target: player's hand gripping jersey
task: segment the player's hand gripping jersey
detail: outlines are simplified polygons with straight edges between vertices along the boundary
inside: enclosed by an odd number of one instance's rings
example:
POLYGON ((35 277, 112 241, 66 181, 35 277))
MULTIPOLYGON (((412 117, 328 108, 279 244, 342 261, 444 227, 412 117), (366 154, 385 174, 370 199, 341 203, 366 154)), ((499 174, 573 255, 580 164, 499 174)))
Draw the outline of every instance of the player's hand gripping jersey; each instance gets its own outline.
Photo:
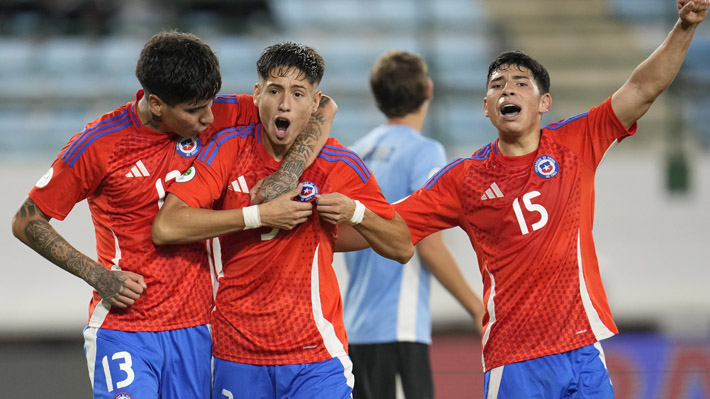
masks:
POLYGON ((203 144, 219 129, 241 123, 252 123, 259 120, 251 96, 235 95, 217 96, 213 102, 214 123, 197 138, 189 139, 156 131, 141 124, 136 112, 137 102, 143 95, 142 89, 136 96, 136 100, 100 117, 71 139, 46 173, 28 195, 44 213, 53 218, 63 220, 77 202, 87 198, 96 232, 98 261, 106 267, 134 272, 144 276, 147 288, 134 304, 125 309, 110 309, 95 291, 90 306, 90 326, 128 331, 163 331, 208 323, 212 297, 211 277, 204 243, 155 247, 151 237, 151 226, 168 188, 191 164, 203 144))
MULTIPOLYGON (((317 362, 346 354, 347 340, 342 318, 342 305, 336 276, 332 267, 333 247, 338 227, 321 220, 315 208, 308 220, 291 231, 261 228, 231 234, 220 238, 223 265, 212 323, 214 338, 213 354, 220 359, 241 363, 274 365, 317 362)), ((191 180, 171 186, 170 191, 192 207, 223 209, 241 208, 250 205, 249 189, 260 179, 275 171, 279 167, 261 142, 261 125, 256 124, 219 132, 210 144, 203 149, 197 159, 191 180)), ((367 208, 385 218, 394 218, 394 211, 381 194, 374 177, 356 154, 338 144, 337 140, 330 138, 312 165, 304 171, 301 180, 315 183, 320 193, 338 192, 363 203, 367 208)))
POLYGON ((469 158, 455 160, 445 167, 421 188, 395 207, 408 224, 415 243, 432 232, 456 226, 466 231, 475 250, 484 285, 484 300, 487 310, 484 320, 483 349, 484 370, 515 362, 580 348, 617 333, 602 285, 592 237, 595 172, 605 153, 614 143, 636 132, 636 125, 627 131, 614 115, 609 98, 587 113, 544 127, 538 151, 519 157, 507 157, 498 152, 497 141, 482 148, 469 158))

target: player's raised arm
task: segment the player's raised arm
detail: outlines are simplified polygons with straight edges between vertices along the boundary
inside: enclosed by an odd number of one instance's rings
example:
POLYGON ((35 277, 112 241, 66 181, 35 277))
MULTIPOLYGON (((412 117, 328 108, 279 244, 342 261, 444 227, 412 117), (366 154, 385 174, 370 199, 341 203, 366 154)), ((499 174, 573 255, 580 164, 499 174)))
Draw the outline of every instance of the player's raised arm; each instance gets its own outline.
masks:
POLYGON ((158 245, 194 242, 252 228, 268 227, 286 230, 291 230, 301 223, 305 222, 312 212, 312 204, 291 200, 300 193, 301 185, 296 188, 270 202, 243 208, 218 210, 195 208, 190 206, 176 195, 169 193, 153 224, 152 235, 154 243, 158 245))
POLYGON ((278 170, 258 183, 252 191, 252 204, 257 204, 271 200, 293 189, 298 183, 303 172, 315 159, 329 136, 330 128, 337 110, 337 104, 328 96, 322 95, 317 111, 311 115, 307 125, 294 142, 292 146, 286 154, 278 170))
POLYGON ((17 238, 43 257, 63 269, 83 279, 96 290, 102 298, 118 308, 124 308, 133 304, 147 287, 142 276, 128 271, 112 271, 95 261, 78 250, 63 238, 52 226, 49 222, 50 218, 36 205, 32 199, 27 198, 15 215, 12 222, 12 231, 17 238))
POLYGON ((333 224, 349 224, 366 239, 374 251, 383 256, 397 261, 405 264, 413 255, 414 251, 408 227, 402 218, 396 212, 392 219, 386 219, 368 209, 361 203, 339 193, 319 194, 316 204, 320 217, 333 224))
POLYGON ((660 46, 645 60, 635 69, 624 85, 613 94, 611 101, 615 113, 622 123, 628 128, 644 115, 659 95, 668 88, 676 76, 686 55, 698 25, 707 17, 710 0, 678 0, 677 5, 679 18, 674 27, 660 46))

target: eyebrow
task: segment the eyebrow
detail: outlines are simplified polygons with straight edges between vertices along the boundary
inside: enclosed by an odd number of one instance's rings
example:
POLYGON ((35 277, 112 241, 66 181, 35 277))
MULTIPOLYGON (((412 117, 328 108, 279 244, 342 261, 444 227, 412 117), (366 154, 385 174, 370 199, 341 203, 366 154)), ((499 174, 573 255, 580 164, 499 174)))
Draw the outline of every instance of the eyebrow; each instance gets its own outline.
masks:
MULTIPOLYGON (((266 85, 266 89, 273 88, 282 89, 280 90, 285 90, 284 86, 278 83, 272 82, 271 82, 266 85)), ((291 86, 291 90, 295 89, 303 91, 308 91, 308 87, 304 85, 295 84, 291 86)))
MULTIPOLYGON (((528 76, 524 75, 514 75, 512 78, 512 79, 517 80, 530 80, 532 79, 528 76)), ((503 80, 504 76, 500 75, 499 76, 493 79, 491 79, 490 83, 496 82, 502 80, 503 80)))

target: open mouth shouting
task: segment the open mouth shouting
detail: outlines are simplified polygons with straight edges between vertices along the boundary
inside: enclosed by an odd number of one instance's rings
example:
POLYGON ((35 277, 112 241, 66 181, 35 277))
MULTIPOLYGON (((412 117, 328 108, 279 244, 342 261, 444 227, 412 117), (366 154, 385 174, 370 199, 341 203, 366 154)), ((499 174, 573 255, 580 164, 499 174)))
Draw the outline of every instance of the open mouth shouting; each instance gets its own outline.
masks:
POLYGON ((282 117, 277 117, 275 121, 276 133, 277 138, 279 139, 283 139, 287 137, 288 133, 288 129, 290 125, 291 122, 287 119, 282 117))
POLYGON ((500 113, 503 118, 507 120, 511 120, 516 118, 520 113, 521 111, 521 107, 517 105, 510 103, 508 103, 503 105, 500 109, 500 113))

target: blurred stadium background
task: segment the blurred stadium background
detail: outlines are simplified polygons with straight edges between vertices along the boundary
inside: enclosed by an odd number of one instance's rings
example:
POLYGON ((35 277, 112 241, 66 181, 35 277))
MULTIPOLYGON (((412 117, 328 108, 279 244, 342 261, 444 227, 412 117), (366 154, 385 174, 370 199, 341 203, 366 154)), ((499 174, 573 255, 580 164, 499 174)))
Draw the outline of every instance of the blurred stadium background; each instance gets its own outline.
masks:
MULTIPOLYGON (((254 64, 264 46, 284 40, 303 42, 319 50, 329 65, 321 86, 340 106, 331 134, 347 145, 384 120, 369 97, 368 71, 377 56, 392 47, 418 52, 428 60, 436 91, 425 133, 443 142, 451 159, 468 155, 497 136, 481 112, 487 65, 501 50, 522 49, 540 60, 551 71, 553 106, 545 122, 553 122, 585 111, 607 98, 663 39, 677 18, 674 0, 338 0, 64 0, 3 0, 0 6, 0 160, 8 191, 1 198, 6 227, 0 235, 4 257, 0 285, 0 395, 9 398, 90 398, 81 338, 91 289, 86 284, 40 258, 11 236, 9 222, 31 186, 44 173, 67 139, 100 114, 132 100, 139 86, 132 72, 145 39, 166 27, 195 33, 215 49, 221 60, 224 92, 251 93, 256 77, 254 64)), ((678 79, 639 123, 639 134, 611 150, 598 173, 595 235, 604 281, 621 335, 605 342, 608 363, 618 398, 710 398, 710 129, 710 20, 702 23, 678 79)), ((480 344, 463 309, 436 283, 432 300, 435 335, 432 352, 437 398, 475 398, 481 396, 480 344)), ((53 224, 85 253, 95 254, 92 226, 85 202, 64 222, 53 224)), ((460 229, 445 233, 469 282, 481 294, 480 277, 472 249, 460 229)), ((348 277, 339 258, 336 266, 343 281, 348 277)))

